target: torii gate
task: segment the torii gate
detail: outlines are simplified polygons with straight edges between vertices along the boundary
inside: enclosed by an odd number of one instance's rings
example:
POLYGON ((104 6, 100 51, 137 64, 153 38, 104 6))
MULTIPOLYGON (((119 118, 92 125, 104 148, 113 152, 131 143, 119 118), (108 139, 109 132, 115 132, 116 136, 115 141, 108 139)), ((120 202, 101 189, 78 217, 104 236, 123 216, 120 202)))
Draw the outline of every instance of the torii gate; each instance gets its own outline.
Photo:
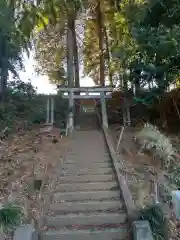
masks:
MULTIPOLYGON (((73 87, 60 87, 59 86, 58 91, 66 93, 68 93, 68 95, 63 95, 63 98, 69 99, 69 108, 67 124, 67 133, 72 133, 74 130, 74 115, 73 111, 75 103, 74 102, 75 99, 100 99, 101 105, 102 116, 103 124, 106 128, 108 128, 108 124, 106 107, 106 103, 105 99, 110 98, 111 98, 111 94, 109 95, 106 93, 112 93, 113 89, 112 87, 81 87, 77 88, 73 87), (89 93, 100 93, 100 95, 92 95, 89 93), (85 93, 85 95, 80 95, 81 93, 85 93), (76 94, 78 91, 79 95, 76 95, 76 94)), ((51 116, 52 124, 54 120, 53 115, 54 108, 54 104, 52 96, 51 95, 51 116)), ((49 102, 50 100, 48 100, 47 105, 47 109, 49 113, 49 107, 50 103, 49 102)))
POLYGON ((81 87, 77 88, 73 87, 74 88, 64 87, 60 87, 58 90, 62 92, 67 92, 69 93, 68 96, 62 96, 65 98, 69 98, 69 111, 67 127, 69 133, 73 132, 74 128, 74 118, 73 114, 74 104, 74 99, 100 99, 101 103, 102 115, 103 121, 103 125, 106 127, 108 127, 107 113, 106 108, 106 104, 105 100, 106 98, 110 98, 112 96, 107 95, 108 92, 112 93, 113 89, 112 87, 81 87), (100 93, 100 95, 90 95, 90 93, 100 93), (73 93, 77 93, 78 91, 79 95, 76 95, 73 93), (80 95, 80 93, 85 93, 85 95, 80 95))

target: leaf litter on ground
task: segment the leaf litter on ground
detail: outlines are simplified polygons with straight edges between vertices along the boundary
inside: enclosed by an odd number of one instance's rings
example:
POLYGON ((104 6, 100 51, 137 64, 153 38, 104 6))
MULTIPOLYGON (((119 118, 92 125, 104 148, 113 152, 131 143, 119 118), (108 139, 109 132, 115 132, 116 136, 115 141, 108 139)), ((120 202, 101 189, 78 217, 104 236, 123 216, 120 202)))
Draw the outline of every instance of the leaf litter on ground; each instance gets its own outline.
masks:
POLYGON ((60 137, 59 129, 53 127, 50 128, 42 126, 36 126, 29 131, 25 131, 12 135, 5 139, 0 144, 0 204, 4 205, 9 202, 17 202, 24 210, 24 214, 29 221, 37 222, 39 218, 43 215, 43 211, 44 197, 43 193, 49 188, 52 188, 55 184, 55 178, 54 174, 56 171, 57 166, 59 166, 61 158, 65 155, 68 144, 68 137, 60 137), (56 145, 53 143, 52 139, 57 139, 56 145))

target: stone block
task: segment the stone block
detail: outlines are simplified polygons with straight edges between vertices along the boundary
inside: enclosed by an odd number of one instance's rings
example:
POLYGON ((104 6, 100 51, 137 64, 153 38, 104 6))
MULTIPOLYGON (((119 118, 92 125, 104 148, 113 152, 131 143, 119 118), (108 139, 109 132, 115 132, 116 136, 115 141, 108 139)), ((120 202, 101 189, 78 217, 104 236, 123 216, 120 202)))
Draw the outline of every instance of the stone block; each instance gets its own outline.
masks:
POLYGON ((24 225, 17 228, 14 233, 13 240, 39 240, 39 236, 38 233, 37 233, 32 225, 33 224, 26 224, 28 225, 24 225))
POLYGON ((144 220, 140 221, 137 221, 133 222, 133 240, 154 240, 150 226, 149 222, 144 220))

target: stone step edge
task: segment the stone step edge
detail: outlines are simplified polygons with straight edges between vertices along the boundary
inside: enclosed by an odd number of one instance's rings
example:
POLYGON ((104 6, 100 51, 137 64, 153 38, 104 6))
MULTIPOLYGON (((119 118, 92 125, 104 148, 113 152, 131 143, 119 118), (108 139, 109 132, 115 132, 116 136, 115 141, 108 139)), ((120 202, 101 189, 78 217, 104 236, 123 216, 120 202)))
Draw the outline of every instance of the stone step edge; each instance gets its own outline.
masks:
POLYGON ((125 212, 117 213, 105 213, 101 212, 103 213, 93 214, 89 214, 89 215, 81 213, 82 214, 71 214, 55 216, 49 216, 45 215, 42 220, 44 223, 44 225, 51 226, 58 226, 58 228, 60 228, 68 226, 73 228, 74 225, 83 226, 93 226, 91 225, 100 226, 104 225, 126 224, 127 222, 127 215, 125 212))
MULTIPOLYGON (((111 200, 115 198, 121 201, 121 194, 119 190, 102 190, 96 191, 90 190, 86 192, 82 191, 77 191, 71 192, 71 196, 74 196, 70 199, 67 200, 71 202, 82 200, 84 201, 91 200, 96 199, 96 201, 105 200, 103 199, 111 200), (104 195, 105 193, 105 197, 104 195), (107 194, 107 198, 106 196, 107 194), (102 199, 101 197, 102 195, 102 199), (90 196, 87 196, 88 195, 90 196), (77 196, 79 197, 76 197, 77 196), (74 200, 71 200, 72 199, 74 200)), ((64 197, 68 197, 70 193, 68 192, 57 192, 53 194, 48 193, 47 195, 51 195, 52 197, 52 199, 56 199, 57 200, 61 198, 62 201, 66 201, 64 197)))
POLYGON ((113 213, 115 209, 123 209, 124 211, 124 202, 119 200, 115 200, 111 201, 106 201, 102 202, 96 201, 88 201, 81 203, 75 202, 71 203, 73 202, 54 203, 50 204, 49 209, 51 212, 58 213, 76 213, 91 212, 108 211, 113 211, 113 213))
POLYGON ((125 229, 124 227, 122 228, 106 228, 102 230, 96 230, 92 232, 91 230, 74 230, 76 229, 72 230, 64 230, 64 229, 60 231, 56 230, 51 231, 50 229, 50 231, 46 231, 45 234, 48 235, 60 234, 59 235, 67 234, 71 233, 76 234, 83 233, 81 234, 85 233, 83 234, 96 233, 111 232, 119 232, 119 230, 125 229))
POLYGON ((52 240, 50 239, 57 240, 61 240, 65 239, 65 240, 69 239, 82 240, 86 239, 91 240, 99 240, 103 239, 106 240, 115 239, 122 240, 129 239, 129 234, 127 228, 106 228, 102 230, 96 230, 92 231, 91 229, 89 230, 75 230, 57 231, 50 231, 44 232, 43 237, 44 240, 52 240))

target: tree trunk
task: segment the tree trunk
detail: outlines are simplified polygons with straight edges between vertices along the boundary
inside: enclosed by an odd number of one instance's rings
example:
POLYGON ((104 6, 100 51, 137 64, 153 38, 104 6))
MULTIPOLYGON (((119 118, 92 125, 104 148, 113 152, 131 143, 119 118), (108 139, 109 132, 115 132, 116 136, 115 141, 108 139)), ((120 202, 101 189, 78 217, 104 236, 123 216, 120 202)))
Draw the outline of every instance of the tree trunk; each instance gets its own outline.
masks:
POLYGON ((109 80, 109 83, 112 87, 113 85, 113 75, 111 69, 111 63, 110 54, 108 41, 108 37, 106 29, 106 27, 104 24, 104 33, 105 37, 106 49, 107 58, 108 64, 109 80))
POLYGON ((0 35, 2 43, 0 47, 1 54, 0 65, 0 97, 2 101, 4 101, 6 100, 7 88, 8 72, 8 67, 7 50, 7 40, 8 42, 7 36, 6 36, 0 31, 0 35))
POLYGON ((96 9, 97 19, 97 23, 99 39, 99 43, 100 57, 100 77, 99 75, 100 81, 100 85, 103 86, 105 85, 105 80, 104 65, 105 61, 104 63, 104 46, 103 48, 104 42, 104 32, 102 20, 102 16, 100 0, 98 0, 97 6, 96 9))
POLYGON ((135 96, 138 96, 140 89, 140 85, 139 80, 137 80, 134 85, 135 87, 135 96))
MULTIPOLYGON (((72 28, 73 42, 74 64, 74 71, 75 83, 75 87, 80 87, 80 83, 79 70, 79 62, 78 49, 76 35, 75 22, 75 18, 73 19, 72 28)), ((77 98, 75 101, 76 105, 75 103, 75 121, 76 123, 76 119, 78 112, 79 114, 80 108, 80 102, 77 98)), ((75 95, 79 95, 79 92, 75 92, 75 95)))
POLYGON ((72 30, 73 26, 73 21, 72 17, 69 17, 68 21, 67 38, 67 69, 68 85, 70 87, 74 87, 74 72, 73 55, 73 34, 72 30))
POLYGON ((124 126, 128 125, 129 127, 131 124, 130 109, 129 102, 127 98, 128 98, 128 87, 127 83, 128 79, 126 74, 124 74, 123 78, 123 82, 124 96, 125 94, 124 100, 124 104, 123 108, 124 106, 123 114, 124 126))
POLYGON ((73 49, 74 55, 73 53, 74 57, 74 64, 75 76, 74 74, 75 78, 75 87, 80 87, 80 83, 79 70, 79 62, 78 49, 76 35, 75 23, 75 19, 73 19, 72 27, 73 41, 73 49))
MULTIPOLYGON (((67 39, 67 68, 68 86, 70 87, 74 87, 74 72, 73 55, 73 32, 72 34, 73 19, 70 15, 68 20, 67 39)), ((74 126, 74 104, 73 95, 70 91, 69 96, 69 103, 68 120, 68 131, 70 134, 73 130, 74 126)))
POLYGON ((119 74, 119 83, 120 89, 122 92, 123 86, 123 75, 121 74, 119 74))
POLYGON ((5 101, 7 96, 7 88, 8 74, 8 70, 7 65, 4 60, 4 64, 2 61, 1 63, 1 67, 0 72, 1 70, 1 75, 0 75, 1 77, 0 82, 1 80, 0 85, 0 97, 2 101, 5 101))

